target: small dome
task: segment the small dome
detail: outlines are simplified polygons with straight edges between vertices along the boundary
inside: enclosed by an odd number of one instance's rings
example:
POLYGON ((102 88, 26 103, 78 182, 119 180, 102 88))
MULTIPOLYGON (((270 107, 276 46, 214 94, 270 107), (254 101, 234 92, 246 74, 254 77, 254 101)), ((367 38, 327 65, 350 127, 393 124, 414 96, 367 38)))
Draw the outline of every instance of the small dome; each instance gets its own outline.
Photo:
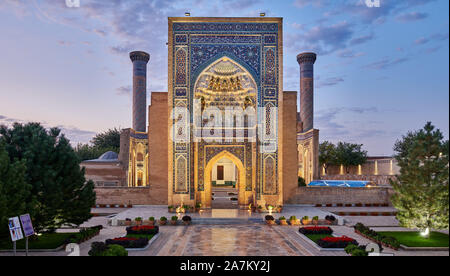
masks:
POLYGON ((107 152, 106 152, 99 157, 98 160, 117 160, 118 158, 118 154, 114 152, 110 151, 109 151, 107 152))

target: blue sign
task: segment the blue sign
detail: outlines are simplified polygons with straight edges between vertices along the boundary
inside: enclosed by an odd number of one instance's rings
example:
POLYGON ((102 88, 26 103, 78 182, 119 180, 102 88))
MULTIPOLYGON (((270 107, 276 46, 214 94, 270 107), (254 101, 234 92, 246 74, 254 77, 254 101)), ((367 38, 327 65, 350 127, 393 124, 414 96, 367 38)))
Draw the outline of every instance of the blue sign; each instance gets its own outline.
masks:
POLYGON ((35 234, 34 229, 32 225, 31 219, 29 214, 25 214, 20 216, 20 222, 21 220, 23 230, 26 237, 27 237, 31 236, 35 234))

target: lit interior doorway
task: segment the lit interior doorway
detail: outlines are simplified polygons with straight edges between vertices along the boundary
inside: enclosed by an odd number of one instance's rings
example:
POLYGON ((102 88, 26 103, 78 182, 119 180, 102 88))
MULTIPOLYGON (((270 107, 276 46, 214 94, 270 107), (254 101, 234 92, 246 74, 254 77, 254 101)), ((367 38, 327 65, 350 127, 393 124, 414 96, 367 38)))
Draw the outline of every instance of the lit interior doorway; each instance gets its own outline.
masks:
POLYGON ((216 162, 213 166, 211 172, 212 201, 212 209, 236 209, 239 207, 238 204, 238 169, 231 159, 224 157, 216 162))

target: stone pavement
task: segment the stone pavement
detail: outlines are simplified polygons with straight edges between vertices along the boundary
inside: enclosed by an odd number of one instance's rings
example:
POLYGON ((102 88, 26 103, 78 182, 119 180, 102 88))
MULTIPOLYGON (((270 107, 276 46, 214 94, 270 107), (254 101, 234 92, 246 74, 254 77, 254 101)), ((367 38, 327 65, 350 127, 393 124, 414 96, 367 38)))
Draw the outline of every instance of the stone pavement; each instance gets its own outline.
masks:
POLYGON ((152 245, 150 249, 146 251, 136 252, 130 252, 129 256, 237 256, 310 256, 331 255, 346 256, 344 252, 335 252, 319 251, 297 234, 298 227, 282 226, 268 226, 261 224, 253 224, 255 225, 237 226, 230 226, 194 225, 186 227, 182 226, 173 227, 169 226, 161 227, 160 236, 152 245))

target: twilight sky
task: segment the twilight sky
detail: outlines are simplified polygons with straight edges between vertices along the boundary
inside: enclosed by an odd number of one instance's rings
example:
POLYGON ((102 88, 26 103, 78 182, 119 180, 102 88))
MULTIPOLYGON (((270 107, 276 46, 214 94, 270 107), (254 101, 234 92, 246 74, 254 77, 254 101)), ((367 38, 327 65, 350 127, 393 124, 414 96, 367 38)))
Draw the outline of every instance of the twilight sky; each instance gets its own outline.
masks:
POLYGON ((370 155, 391 155, 394 142, 409 130, 420 129, 429 120, 444 132, 448 140, 449 130, 449 0, 380 0, 380 7, 369 8, 362 0, 137 0, 80 0, 80 7, 67 7, 65 0, 0 0, 0 123, 39 121, 48 127, 59 126, 73 143, 88 142, 95 133, 114 127, 131 128, 131 102, 132 66, 127 53, 132 50, 144 50, 152 55, 148 67, 148 91, 167 91, 167 16, 184 16, 184 11, 190 11, 193 16, 258 16, 262 10, 270 17, 284 17, 284 91, 299 91, 299 68, 295 56, 302 51, 314 51, 319 53, 315 68, 315 127, 321 129, 320 140, 361 142, 370 155))

